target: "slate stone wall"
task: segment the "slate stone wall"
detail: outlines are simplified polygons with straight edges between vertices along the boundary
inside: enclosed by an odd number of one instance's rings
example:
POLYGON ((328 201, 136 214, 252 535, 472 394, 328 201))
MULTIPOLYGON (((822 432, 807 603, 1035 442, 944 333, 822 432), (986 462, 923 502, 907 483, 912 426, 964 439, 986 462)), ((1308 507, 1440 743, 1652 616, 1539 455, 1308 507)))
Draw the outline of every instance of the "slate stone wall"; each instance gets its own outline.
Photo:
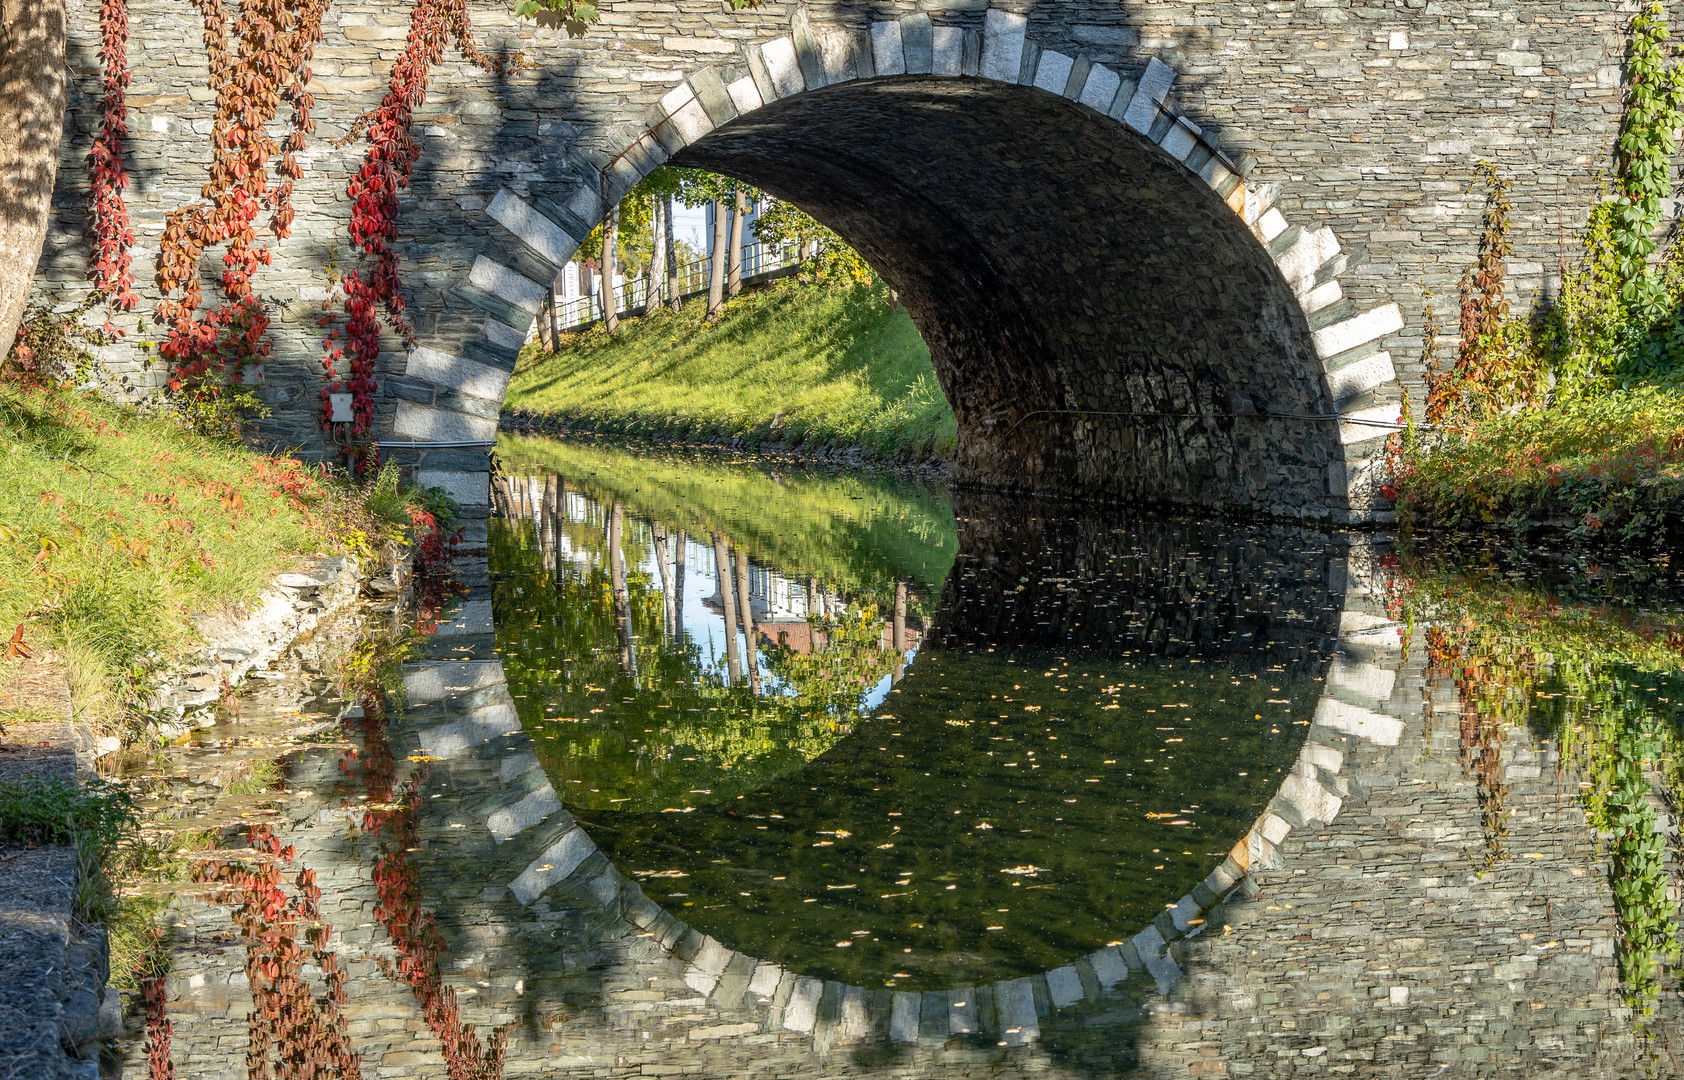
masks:
MULTIPOLYGON (((581 37, 514 19, 509 5, 470 4, 481 44, 496 55, 523 49, 530 66, 498 78, 446 52, 417 125, 426 149, 403 208, 403 275, 422 348, 408 354, 394 334, 381 364, 380 429, 390 454, 483 514, 484 443, 492 437, 508 373, 544 282, 616 196, 663 159, 726 165, 793 189, 856 240, 907 293, 962 422, 958 477, 975 483, 1132 500, 1155 498, 1359 520, 1384 519, 1370 467, 1403 384, 1418 383, 1424 290, 1434 292, 1444 325, 1453 323, 1455 283, 1472 257, 1481 207, 1474 164, 1493 159, 1514 179, 1514 280, 1522 307, 1545 294, 1595 195, 1616 126, 1625 9, 1613 2, 1149 2, 782 4, 731 14, 714 2, 606 3, 602 23, 581 37), (801 147, 822 170, 797 173, 777 154, 801 147)), ((365 146, 334 144, 379 98, 408 29, 406 4, 336 2, 312 65, 318 122, 297 194, 298 221, 258 288, 279 303, 260 436, 309 456, 323 454, 319 316, 334 266, 349 267, 345 185, 365 146)), ((171 0, 131 0, 131 204, 145 312, 155 299, 150 273, 166 213, 197 198, 208 154, 211 102, 197 9, 171 0)), ((85 284, 85 155, 98 119, 97 5, 69 0, 73 97, 41 286, 69 298, 85 284)), ((162 372, 146 364, 152 331, 131 317, 127 342, 109 351, 115 390, 138 396, 157 388, 162 372)))

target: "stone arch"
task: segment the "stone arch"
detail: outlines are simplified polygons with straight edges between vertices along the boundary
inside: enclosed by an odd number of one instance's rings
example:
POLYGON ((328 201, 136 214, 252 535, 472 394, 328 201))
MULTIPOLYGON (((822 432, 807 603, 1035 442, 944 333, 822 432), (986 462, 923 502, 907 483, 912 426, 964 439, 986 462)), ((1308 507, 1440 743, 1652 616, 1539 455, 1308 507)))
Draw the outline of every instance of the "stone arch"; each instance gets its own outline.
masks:
MULTIPOLYGON (((1373 468, 1396 413, 1396 371, 1382 341, 1403 327, 1395 302, 1360 311, 1343 294, 1339 276, 1363 256, 1343 250, 1332 230, 1288 223, 1249 157, 1233 158, 1193 120, 1166 106, 1177 72, 1156 58, 1137 77, 1033 43, 1025 16, 990 9, 980 30, 934 24, 924 12, 870 24, 869 31, 816 30, 798 10, 789 34, 747 47, 745 68, 703 67, 669 90, 639 130, 621 132, 620 149, 562 203, 505 186, 484 206, 495 246, 477 256, 454 292, 486 312, 482 336, 454 349, 416 348, 395 387, 388 450, 475 504, 485 500, 474 470, 461 471, 463 446, 491 439, 510 369, 553 275, 612 204, 652 169, 670 160, 739 174, 772 134, 823 125, 834 133, 863 93, 896 100, 902 112, 1032 100, 1036 119, 1089 140, 1071 152, 1105 153, 1106 139, 1118 149, 1091 174, 1139 159, 1133 184, 1180 185, 1168 214, 1136 213, 1136 222, 1198 234, 1184 249, 1158 240, 1150 245, 1160 274, 1177 259, 1221 253, 1229 264, 1167 283, 1172 293, 1230 274, 1243 278, 1254 304, 1209 333, 1227 340, 1216 366, 1188 360, 1173 387, 1112 363, 1079 389, 1069 384, 1070 361, 1051 376, 1023 358, 1035 352, 1105 354, 1118 338, 1053 332, 999 312, 1035 301, 1014 294, 1008 275, 959 265, 951 252, 936 252, 944 207, 925 208, 919 255, 948 262, 949 280, 998 279, 948 297, 913 285, 909 307, 927 337, 962 427, 957 480, 1086 496, 1225 505, 1353 522, 1383 518, 1373 468), (1238 385, 1248 320, 1268 330, 1254 337, 1271 356, 1253 359, 1257 389, 1238 385), (988 395, 954 383, 961 363, 988 366, 988 395)), ((810 208, 856 242, 860 228, 839 205, 884 174, 834 182, 810 208)), ((1136 285, 1130 316, 1179 326, 1194 321, 1183 313, 1149 311, 1161 282, 1136 285)), ((1161 351, 1210 346, 1189 331, 1161 351)), ((791 181, 760 161, 774 193, 791 181)), ((1096 304, 1084 294, 1065 326, 1096 304)))

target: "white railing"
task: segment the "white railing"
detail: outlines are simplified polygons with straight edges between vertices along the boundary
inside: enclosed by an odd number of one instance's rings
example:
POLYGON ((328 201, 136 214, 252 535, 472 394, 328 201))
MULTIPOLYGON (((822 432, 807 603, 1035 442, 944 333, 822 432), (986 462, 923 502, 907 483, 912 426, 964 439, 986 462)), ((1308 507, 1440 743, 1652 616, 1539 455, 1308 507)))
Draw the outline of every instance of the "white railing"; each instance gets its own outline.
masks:
MULTIPOLYGON (((757 243, 743 246, 741 276, 745 280, 782 269, 801 261, 804 252, 800 243, 786 242, 774 245, 757 243)), ((569 330, 604 318, 600 276, 597 291, 571 299, 555 298, 555 327, 560 330, 569 330)), ((681 299, 707 291, 711 260, 706 257, 678 264, 678 291, 681 299)), ((613 288, 618 313, 626 313, 644 308, 647 302, 648 282, 646 275, 640 274, 613 288)), ((548 317, 547 311, 539 317, 548 317)))

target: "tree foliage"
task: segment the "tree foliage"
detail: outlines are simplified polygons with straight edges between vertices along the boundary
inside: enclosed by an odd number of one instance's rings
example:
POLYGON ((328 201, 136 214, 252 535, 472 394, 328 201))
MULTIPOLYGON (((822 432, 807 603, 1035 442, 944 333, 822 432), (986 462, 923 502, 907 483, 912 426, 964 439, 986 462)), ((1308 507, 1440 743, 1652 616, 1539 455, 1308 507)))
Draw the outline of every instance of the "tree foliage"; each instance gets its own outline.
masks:
POLYGON ((802 271, 802 279, 828 283, 869 284, 876 280, 875 272, 856 251, 837 234, 788 201, 774 199, 752 226, 757 238, 765 244, 797 243, 813 253, 802 271))

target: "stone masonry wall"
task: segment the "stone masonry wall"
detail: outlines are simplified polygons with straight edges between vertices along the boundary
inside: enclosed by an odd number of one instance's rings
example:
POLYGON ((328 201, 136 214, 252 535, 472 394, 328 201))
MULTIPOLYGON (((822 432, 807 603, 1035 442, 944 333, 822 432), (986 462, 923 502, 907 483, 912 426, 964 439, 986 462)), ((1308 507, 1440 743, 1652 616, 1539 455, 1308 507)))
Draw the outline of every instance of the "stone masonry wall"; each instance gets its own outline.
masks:
MULTIPOLYGON (((1291 406, 1355 418, 1332 436, 1196 427, 1212 458, 1167 470, 1163 496, 1258 506, 1375 518, 1367 463, 1385 430, 1360 424, 1395 414, 1396 382, 1417 383, 1424 290, 1451 322, 1457 277, 1472 258, 1481 207, 1474 163, 1492 159, 1514 180, 1514 282, 1524 305, 1546 294, 1594 198, 1616 124, 1626 3, 1303 0, 1276 3, 1005 0, 989 13, 982 2, 780 4, 732 14, 716 3, 635 1, 603 4, 603 21, 579 38, 514 18, 509 5, 469 4, 481 44, 496 55, 523 49, 530 66, 504 78, 485 74, 448 49, 417 122, 426 149, 403 207, 403 277, 423 347, 409 354, 390 335, 381 370, 381 431, 396 457, 484 512, 486 457, 478 446, 491 438, 515 351, 537 301, 531 293, 638 174, 688 145, 701 155, 711 130, 752 105, 848 79, 918 72, 1020 83, 1113 115, 1123 141, 1143 136, 1225 198, 1270 256, 1304 311, 1283 323, 1272 356, 1319 356, 1321 390, 1291 406)), ((345 184, 365 145, 333 145, 379 97, 408 30, 408 5, 344 1, 331 6, 312 68, 318 121, 296 196, 298 222, 257 287, 278 302, 274 355, 261 390, 273 413, 259 431, 269 442, 322 454, 319 314, 333 266, 349 265, 345 184)), ((197 9, 171 0, 131 0, 130 192, 143 305, 107 361, 125 393, 155 390, 162 373, 146 367, 151 267, 166 213, 197 198, 208 154, 211 101, 197 9)), ((70 0, 72 91, 53 226, 38 280, 67 302, 86 284, 86 152, 98 119, 97 5, 70 0)), ((1086 414, 1046 435, 1048 447, 1076 446, 1043 487, 1117 496, 1106 477, 1151 461, 1095 440, 1086 414)), ((1097 314, 1101 332, 1057 357, 1050 385, 1072 412, 1106 408, 1105 389, 1085 390, 1069 373, 1103 352, 1153 349, 1097 314)), ((1181 277, 1142 276, 1128 302, 1143 311, 1200 283, 1203 237, 1188 237, 1181 277)), ((964 433, 985 483, 1019 452, 979 418, 964 433)), ((1074 227, 1043 259, 1130 265, 1129 250, 1083 250, 1105 241, 1074 227)), ((940 131, 940 117, 872 131, 884 143, 912 144, 940 131)), ((1027 305, 1063 295, 1056 275, 1036 281, 1027 305)), ((895 180, 920 191, 940 186, 914 169, 895 180)), ((1028 207, 1039 180, 1030 170, 1020 178, 1028 207)), ((1148 359, 1170 377, 1168 349, 1148 359)), ((1204 414, 1223 413, 1222 401, 1195 402, 1204 414)), ((1243 424, 1259 409, 1231 401, 1243 424)))

